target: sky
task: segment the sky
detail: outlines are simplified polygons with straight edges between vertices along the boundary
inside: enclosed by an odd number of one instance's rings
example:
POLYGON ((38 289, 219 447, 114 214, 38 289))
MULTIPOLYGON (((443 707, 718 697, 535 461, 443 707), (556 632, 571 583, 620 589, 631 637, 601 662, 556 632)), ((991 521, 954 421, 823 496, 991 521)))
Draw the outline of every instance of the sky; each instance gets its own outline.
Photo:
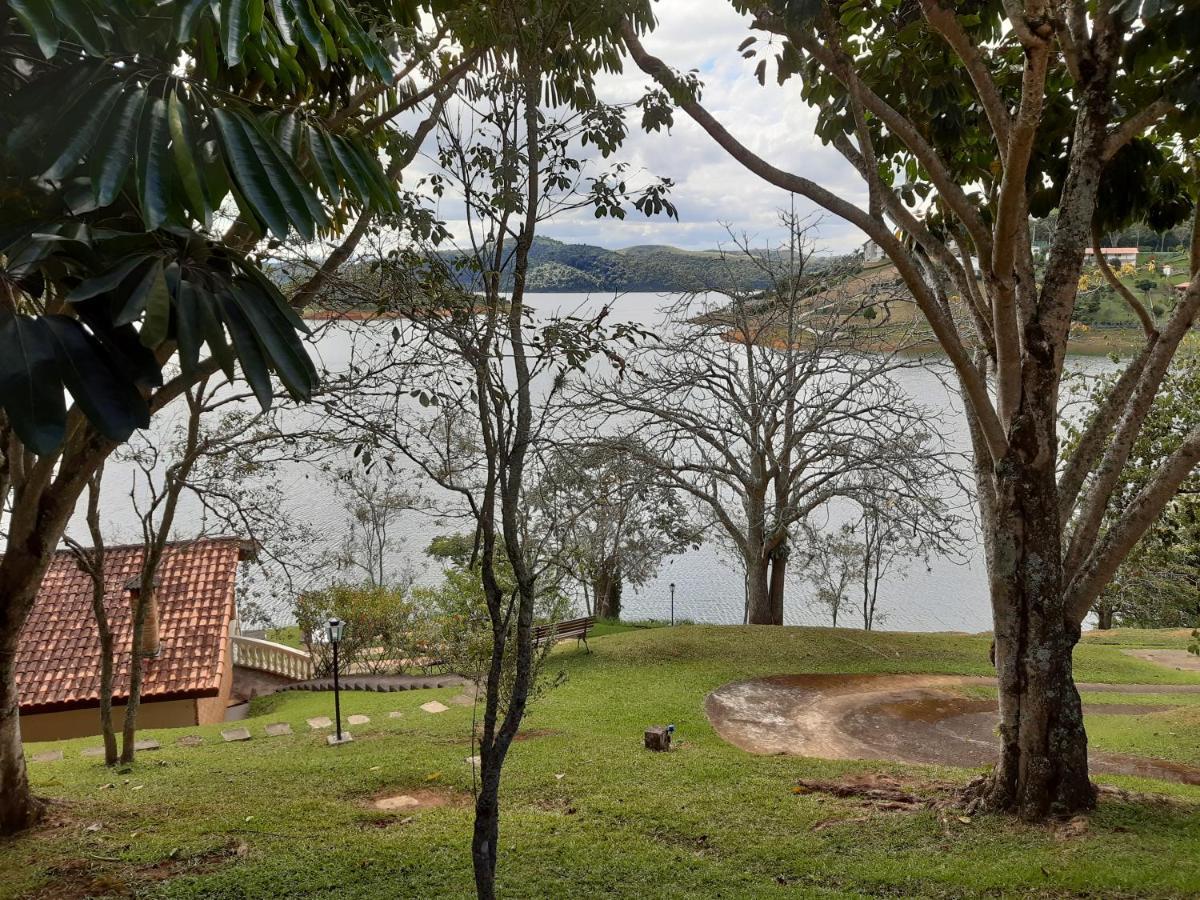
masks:
MULTIPOLYGON (((629 163, 633 170, 674 180, 671 198, 678 208, 679 222, 660 216, 648 219, 631 209, 624 220, 597 219, 587 210, 544 224, 540 234, 567 242, 593 244, 613 249, 641 244, 668 244, 687 249, 710 249, 731 243, 727 228, 750 237, 755 247, 778 243, 785 237, 778 224, 778 212, 791 204, 790 194, 761 180, 732 159, 684 113, 677 111, 671 132, 644 133, 636 109, 628 113, 629 137, 614 159, 629 163)), ((797 80, 779 87, 770 76, 762 87, 752 73, 757 60, 744 60, 736 48, 749 34, 748 19, 735 12, 727 0, 659 0, 654 4, 659 26, 642 40, 648 51, 680 71, 699 69, 705 107, 744 144, 781 168, 799 173, 856 202, 865 202, 865 187, 850 166, 831 148, 822 146, 812 133, 816 113, 802 102, 797 80)), ((642 95, 651 80, 629 60, 623 74, 601 76, 597 90, 606 103, 632 102, 642 95)), ((859 247, 866 237, 850 224, 821 211, 817 230, 818 248, 831 253, 847 252, 859 247)), ((808 200, 796 197, 796 212, 801 215, 819 212, 808 200)), ((457 230, 454 212, 442 210, 453 232, 457 230)))

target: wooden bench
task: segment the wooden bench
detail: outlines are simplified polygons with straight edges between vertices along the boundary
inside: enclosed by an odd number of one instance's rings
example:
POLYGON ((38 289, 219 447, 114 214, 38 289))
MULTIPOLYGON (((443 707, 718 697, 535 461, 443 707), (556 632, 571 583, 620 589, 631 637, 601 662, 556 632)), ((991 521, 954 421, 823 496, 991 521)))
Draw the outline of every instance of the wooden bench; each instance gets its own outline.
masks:
POLYGON ((586 650, 590 653, 590 648, 587 643, 587 631, 595 625, 595 616, 587 616, 582 618, 572 619, 550 624, 534 626, 532 635, 534 647, 538 647, 545 643, 574 638, 583 644, 586 650))

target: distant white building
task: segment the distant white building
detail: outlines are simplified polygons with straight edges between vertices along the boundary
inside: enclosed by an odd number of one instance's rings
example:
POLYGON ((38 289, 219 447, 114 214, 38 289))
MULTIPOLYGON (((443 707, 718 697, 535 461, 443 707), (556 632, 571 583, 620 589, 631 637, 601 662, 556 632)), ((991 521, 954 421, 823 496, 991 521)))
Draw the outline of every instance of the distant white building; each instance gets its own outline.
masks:
POLYGON ((1103 258, 1111 264, 1123 265, 1126 263, 1137 264, 1138 247, 1106 247, 1099 250, 1103 258))
POLYGON ((884 253, 877 243, 873 239, 868 239, 862 246, 861 250, 864 264, 869 264, 881 261, 884 257, 884 253))

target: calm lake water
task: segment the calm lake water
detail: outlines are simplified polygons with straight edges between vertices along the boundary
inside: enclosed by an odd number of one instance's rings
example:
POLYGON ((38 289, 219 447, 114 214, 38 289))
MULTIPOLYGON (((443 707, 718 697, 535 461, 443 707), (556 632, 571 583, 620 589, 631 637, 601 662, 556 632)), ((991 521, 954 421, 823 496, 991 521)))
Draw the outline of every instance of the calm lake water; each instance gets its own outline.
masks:
MULTIPOLYGON (((983 562, 976 541, 970 541, 959 560, 932 558, 927 567, 921 560, 889 576, 880 592, 880 629, 912 631, 983 631, 991 628, 983 562)), ((627 618, 667 618, 670 614, 670 583, 675 583, 675 618, 714 623, 741 623, 745 595, 739 566, 713 542, 665 561, 656 577, 641 587, 625 587, 624 614, 627 618)), ((337 546, 349 526, 344 506, 330 483, 312 465, 296 464, 284 468, 277 482, 285 499, 281 513, 309 523, 319 536, 311 549, 314 557, 337 546)), ((436 582, 441 570, 422 553, 432 537, 468 527, 448 499, 435 497, 436 511, 406 513, 393 530, 403 541, 388 561, 391 571, 407 570, 423 583, 436 582)), ((938 375, 945 362, 937 358, 897 373, 896 379, 915 400, 939 413, 941 431, 951 449, 968 451, 968 440, 959 397, 938 375)), ((575 294, 533 294, 530 305, 541 313, 585 311, 612 302, 614 320, 638 322, 652 329, 662 320, 659 311, 671 298, 656 294, 628 294, 616 299, 575 294)), ((113 460, 106 471, 103 508, 109 543, 139 539, 129 497, 134 469, 113 460)), ((315 350, 331 372, 347 365, 351 346, 381 326, 342 323, 322 333, 315 350)), ((828 624, 828 614, 810 607, 804 582, 793 573, 784 616, 788 624, 828 624)), ((203 516, 193 503, 183 503, 177 521, 177 537, 184 538, 197 534, 203 516)), ((1071 369, 1099 372, 1112 365, 1104 359, 1080 357, 1071 360, 1071 369)), ((286 601, 276 601, 271 613, 278 624, 290 621, 286 601)), ((171 417, 156 420, 154 431, 161 436, 170 430, 171 417)), ((318 582, 334 579, 339 573, 331 566, 314 576, 318 582)), ((84 539, 87 531, 78 515, 70 532, 84 539)), ((252 584, 274 576, 260 571, 247 573, 252 584)), ((839 509, 829 511, 829 522, 838 522, 839 509)), ((842 623, 853 626, 857 620, 850 614, 842 623)))

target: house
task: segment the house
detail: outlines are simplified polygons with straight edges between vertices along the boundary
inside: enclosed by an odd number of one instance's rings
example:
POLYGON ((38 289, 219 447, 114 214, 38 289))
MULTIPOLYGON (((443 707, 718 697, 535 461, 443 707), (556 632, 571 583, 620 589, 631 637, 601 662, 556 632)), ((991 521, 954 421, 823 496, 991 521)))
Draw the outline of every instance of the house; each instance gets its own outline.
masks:
POLYGON ((1102 257, 1112 265, 1120 266, 1126 263, 1137 264, 1138 247, 1105 247, 1100 250, 1102 257))
POLYGON ((863 263, 867 265, 879 262, 884 258, 883 252, 879 245, 873 240, 869 238, 862 246, 861 251, 863 258, 863 263))
MULTIPOLYGON (((164 551, 143 634, 144 675, 138 725, 141 729, 216 723, 224 720, 233 687, 233 652, 230 639, 238 630, 235 594, 239 563, 253 555, 253 544, 233 537, 170 543, 164 551)), ((16 679, 20 697, 20 721, 23 741, 44 741, 99 734, 100 646, 92 607, 93 583, 69 550, 56 552, 22 634, 17 654, 16 679)), ((114 638, 114 724, 120 729, 127 700, 132 632, 132 598, 137 590, 144 552, 142 544, 106 548, 104 561, 105 605, 114 638)))

